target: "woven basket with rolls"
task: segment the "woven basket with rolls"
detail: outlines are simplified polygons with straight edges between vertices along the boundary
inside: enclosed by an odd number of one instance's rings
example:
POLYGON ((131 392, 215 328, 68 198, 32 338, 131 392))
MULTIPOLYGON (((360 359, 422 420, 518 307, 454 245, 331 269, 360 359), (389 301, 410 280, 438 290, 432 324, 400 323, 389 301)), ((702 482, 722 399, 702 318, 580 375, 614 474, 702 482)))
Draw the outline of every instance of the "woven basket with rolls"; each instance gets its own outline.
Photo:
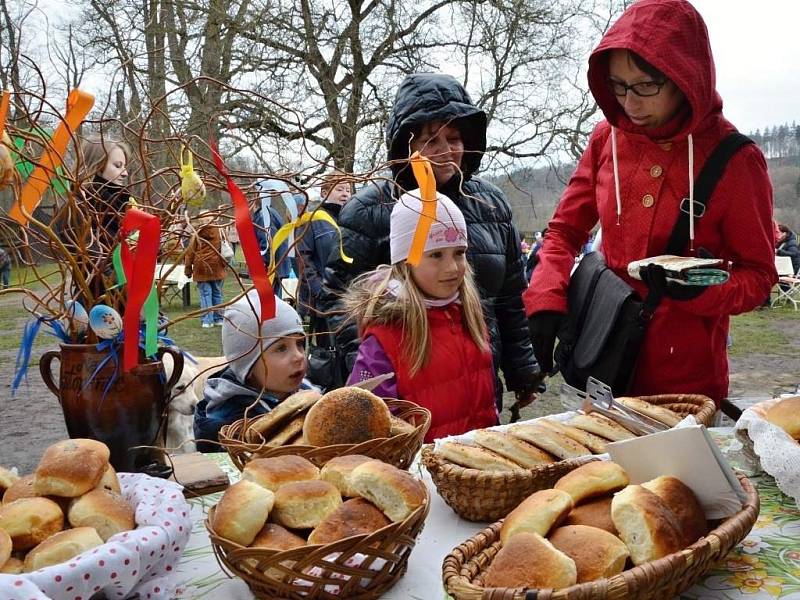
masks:
POLYGON ((301 456, 320 466, 337 456, 359 454, 378 459, 403 469, 407 469, 422 446, 425 435, 430 427, 431 415, 428 410, 412 402, 393 399, 384 399, 394 417, 411 425, 413 429, 388 437, 371 439, 357 444, 341 444, 326 446, 291 445, 273 446, 263 443, 255 443, 249 439, 247 433, 249 428, 260 419, 267 418, 268 414, 254 419, 242 419, 220 429, 219 438, 220 444, 226 449, 234 465, 241 471, 252 458, 265 458, 293 454, 301 456))
POLYGON ((748 497, 743 508, 689 547, 659 559, 639 565, 614 576, 555 590, 541 589, 532 592, 519 588, 484 588, 481 584, 481 577, 500 549, 499 537, 503 522, 495 523, 473 536, 453 550, 443 561, 443 581, 447 592, 456 600, 524 600, 533 596, 539 600, 641 600, 670 599, 693 585, 746 536, 756 522, 759 511, 759 500, 757 492, 749 480, 742 475, 737 475, 748 497))
MULTIPOLYGON (((429 472, 439 494, 452 509, 463 518, 471 521, 490 522, 502 518, 533 492, 551 487, 561 476, 595 458, 588 456, 546 464, 529 469, 519 469, 511 471, 485 471, 463 467, 448 461, 433 451, 433 446, 426 446, 422 449, 422 461, 429 472)), ((665 395, 640 397, 651 404, 670 409, 682 417, 692 414, 699 423, 708 426, 712 423, 716 409, 713 401, 706 396, 687 394, 665 395)))

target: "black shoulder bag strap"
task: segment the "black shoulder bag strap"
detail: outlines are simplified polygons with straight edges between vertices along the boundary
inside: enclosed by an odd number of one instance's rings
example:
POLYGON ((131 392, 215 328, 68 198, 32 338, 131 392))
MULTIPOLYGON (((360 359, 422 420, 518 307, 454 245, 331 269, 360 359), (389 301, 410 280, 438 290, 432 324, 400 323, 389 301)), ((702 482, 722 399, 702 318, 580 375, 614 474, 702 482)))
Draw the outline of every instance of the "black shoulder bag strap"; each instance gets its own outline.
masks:
MULTIPOLYGON (((712 152, 695 180, 694 189, 694 215, 695 219, 702 217, 707 209, 708 203, 730 160, 739 149, 748 144, 755 143, 750 138, 738 132, 733 132, 724 138, 712 152)), ((682 256, 689 239, 689 228, 690 215, 688 198, 684 198, 681 204, 678 218, 672 232, 666 248, 665 254, 682 256)), ((662 294, 655 294, 650 292, 644 302, 642 312, 648 321, 662 299, 662 294)))

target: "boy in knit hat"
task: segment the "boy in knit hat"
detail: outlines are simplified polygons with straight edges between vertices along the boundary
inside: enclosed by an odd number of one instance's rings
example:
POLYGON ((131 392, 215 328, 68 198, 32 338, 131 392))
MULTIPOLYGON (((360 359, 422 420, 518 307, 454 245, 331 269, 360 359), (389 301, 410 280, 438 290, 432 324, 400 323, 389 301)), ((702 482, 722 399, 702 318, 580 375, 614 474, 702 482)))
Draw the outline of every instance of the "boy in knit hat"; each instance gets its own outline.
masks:
POLYGON ((217 442, 220 428, 244 417, 246 411, 249 418, 270 412, 276 405, 297 390, 314 388, 305 378, 307 363, 305 351, 305 333, 299 316, 290 305, 276 297, 276 316, 259 324, 260 304, 256 290, 251 291, 227 309, 222 329, 223 352, 228 363, 224 370, 211 376, 206 383, 203 400, 198 403, 195 411, 194 430, 198 450, 202 452, 215 452, 221 449, 217 442))

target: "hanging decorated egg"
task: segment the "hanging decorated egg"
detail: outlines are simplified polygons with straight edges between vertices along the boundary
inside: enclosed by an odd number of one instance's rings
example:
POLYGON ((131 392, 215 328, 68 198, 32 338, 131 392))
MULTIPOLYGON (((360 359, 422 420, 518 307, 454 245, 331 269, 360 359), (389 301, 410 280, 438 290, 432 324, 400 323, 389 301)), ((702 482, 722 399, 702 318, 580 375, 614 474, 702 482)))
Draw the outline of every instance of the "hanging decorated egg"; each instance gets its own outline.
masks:
POLYGON ((106 305, 96 305, 91 310, 89 314, 89 325, 93 332, 101 339, 112 339, 118 336, 123 328, 123 323, 120 314, 112 308, 106 305))
POLYGON ((202 206, 206 196, 206 189, 204 183, 194 170, 193 165, 193 155, 191 151, 184 147, 181 148, 181 193, 183 201, 188 205, 196 208, 202 206))
POLYGON ((71 334, 75 334, 82 337, 86 332, 89 326, 89 315, 83 305, 76 300, 69 299, 65 302, 66 316, 64 320, 65 328, 71 334))

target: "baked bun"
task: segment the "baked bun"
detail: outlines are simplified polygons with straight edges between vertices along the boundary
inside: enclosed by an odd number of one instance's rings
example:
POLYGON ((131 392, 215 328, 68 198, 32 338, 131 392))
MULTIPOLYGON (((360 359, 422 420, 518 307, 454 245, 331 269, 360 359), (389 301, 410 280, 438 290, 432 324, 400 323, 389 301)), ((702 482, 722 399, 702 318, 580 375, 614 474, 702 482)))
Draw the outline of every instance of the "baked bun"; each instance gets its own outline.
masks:
POLYGON ((364 463, 375 460, 369 457, 361 455, 342 455, 331 459, 324 465, 320 471, 320 479, 327 481, 335 486, 339 491, 343 497, 353 497, 357 495, 351 488, 350 483, 350 475, 355 468, 364 463))
POLYGON ((39 496, 34 489, 34 484, 35 476, 32 474, 23 477, 19 479, 6 490, 3 496, 3 504, 7 504, 19 499, 26 498, 31 498, 39 496))
POLYGON ((680 415, 673 411, 662 406, 654 405, 639 398, 627 397, 618 397, 615 401, 638 412, 658 421, 663 424, 673 428, 677 424, 683 419, 680 415))
POLYGON ((14 483, 20 479, 18 475, 11 471, 0 466, 0 494, 6 490, 11 487, 14 483))
POLYGON ((614 495, 612 502, 612 519, 620 537, 627 545, 633 564, 638 565, 666 556, 683 548, 683 535, 676 517, 672 511, 663 503, 659 497, 640 485, 630 485, 614 495))
POLYGON ((566 424, 589 432, 613 441, 620 441, 636 437, 635 435, 614 421, 596 413, 580 414, 569 420, 566 424))
POLYGON ((684 537, 683 546, 689 546, 707 533, 707 523, 704 510, 693 491, 680 480, 674 477, 662 476, 641 485, 647 489, 657 495, 672 511, 676 516, 684 537))
POLYGON ((412 512, 427 501, 427 497, 425 485, 411 474, 392 465, 377 461, 369 461, 355 468, 350 476, 350 484, 353 491, 358 495, 370 501, 376 506, 391 520, 395 522, 401 521, 408 517, 412 512))
POLYGON ((26 555, 24 563, 25 572, 29 572, 65 562, 84 552, 103 544, 103 541, 95 530, 90 527, 79 527, 57 533, 40 543, 26 555))
POLYGON ((501 542, 505 545, 510 538, 522 532, 532 532, 544 537, 554 527, 560 524, 566 517, 573 507, 572 497, 564 491, 552 489, 545 489, 533 493, 508 514, 502 526, 500 533, 501 542))
POLYGON ((117 533, 131 530, 135 528, 134 510, 122 496, 116 492, 104 489, 96 489, 72 501, 67 515, 71 527, 93 527, 104 542, 117 533))
POLYGON ((782 399, 767 410, 765 416, 766 420, 782 428, 791 437, 796 440, 800 440, 800 396, 782 399))
POLYGON ((391 429, 391 415, 387 405, 382 399, 368 391, 357 387, 344 387, 327 392, 308 412, 303 428, 304 439, 309 445, 322 446, 341 444, 356 444, 372 439, 389 437, 391 429))
POLYGON ((508 471, 522 469, 519 465, 496 453, 479 447, 455 442, 447 442, 440 445, 436 452, 447 460, 467 468, 489 471, 508 471))
POLYGON ((34 490, 40 495, 50 495, 66 497, 77 497, 97 487, 107 468, 109 461, 103 459, 102 449, 107 447, 103 444, 89 440, 64 440, 47 448, 35 472, 34 490))
POLYGON ((536 424, 546 427, 574 440, 596 454, 601 454, 606 452, 606 448, 607 440, 588 432, 565 424, 555 420, 547 419, 537 419, 536 424))
POLYGON ((577 570, 577 584, 617 575, 623 571, 629 554, 627 547, 619 538, 604 530, 589 526, 579 525, 559 527, 548 537, 553 546, 571 558, 575 563, 577 570))
POLYGON ((326 544, 357 535, 369 534, 390 524, 389 520, 382 511, 363 498, 353 498, 345 502, 325 518, 319 524, 310 534, 308 540, 308 544, 326 544))
POLYGON ((480 446, 497 453, 525 468, 531 468, 545 464, 555 462, 552 456, 532 445, 527 443, 512 435, 502 432, 484 429, 475 432, 475 440, 480 446))
POLYGON ((618 537, 618 532, 611 517, 611 511, 612 495, 604 497, 589 501, 574 508, 569 514, 564 522, 564 525, 585 525, 594 527, 605 530, 618 537))
POLYGON ((64 525, 64 515, 59 505, 49 499, 37 497, 20 499, 0 507, 0 529, 5 530, 12 539, 14 551, 24 550, 34 547, 50 536, 62 530, 64 525))
POLYGON ((242 479, 254 482, 274 492, 282 485, 299 481, 314 480, 319 478, 319 469, 307 459, 296 455, 286 455, 274 457, 254 459, 247 463, 242 473, 242 479))
POLYGON ((295 529, 308 529, 316 527, 322 520, 339 507, 342 503, 341 495, 336 487, 326 481, 315 480, 290 483, 281 486, 275 494, 275 502, 272 514, 272 520, 285 527, 295 529))
POLYGON ((560 478, 553 487, 571 494, 575 506, 587 499, 598 496, 602 496, 622 489, 630 483, 628 475, 622 467, 616 463, 607 461, 594 461, 579 467, 560 478))
POLYGON ((409 433, 413 433, 415 431, 416 427, 410 423, 398 417, 391 415, 390 420, 391 424, 389 436, 393 437, 397 435, 409 433))
POLYGON ((305 418, 305 414, 301 413, 290 420, 286 424, 267 439, 267 445, 278 446, 287 445, 294 438, 302 433, 303 425, 305 418))
POLYGON ((96 489, 105 489, 113 491, 117 493, 121 493, 121 487, 115 469, 109 464, 100 481, 96 489))
POLYGON ((20 574, 24 572, 24 562, 21 560, 14 557, 10 557, 3 565, 0 565, 0 574, 20 574))
POLYGON ((290 420, 307 410, 321 398, 321 394, 315 390, 302 390, 289 396, 268 413, 254 420, 247 429, 246 436, 249 442, 263 442, 273 432, 281 428, 290 420))
POLYGON ((4 565, 7 562, 11 555, 13 544, 10 536, 4 529, 0 529, 0 567, 4 565))
POLYGON ((271 491, 253 482, 242 480, 227 489, 216 507, 211 524, 214 531, 221 537, 244 546, 249 546, 265 523, 273 507, 275 496, 271 491))
POLYGON ((509 429, 509 433, 525 441, 530 443, 551 454, 561 460, 575 458, 591 454, 590 450, 573 439, 545 427, 533 424, 522 424, 514 426, 509 429))
POLYGON ((565 554, 557 549, 545 538, 535 533, 523 532, 516 535, 503 545, 489 566, 483 581, 485 587, 512 588, 560 588, 574 585, 577 580, 577 569, 574 561, 565 554))
POLYGON ((86 438, 76 438, 64 441, 71 441, 77 445, 93 452, 99 456, 104 463, 108 463, 110 460, 110 450, 106 444, 97 440, 86 438))
POLYGON ((303 538, 274 523, 266 523, 258 533, 250 546, 254 548, 265 548, 280 551, 290 550, 294 548, 305 546, 307 542, 303 538))

